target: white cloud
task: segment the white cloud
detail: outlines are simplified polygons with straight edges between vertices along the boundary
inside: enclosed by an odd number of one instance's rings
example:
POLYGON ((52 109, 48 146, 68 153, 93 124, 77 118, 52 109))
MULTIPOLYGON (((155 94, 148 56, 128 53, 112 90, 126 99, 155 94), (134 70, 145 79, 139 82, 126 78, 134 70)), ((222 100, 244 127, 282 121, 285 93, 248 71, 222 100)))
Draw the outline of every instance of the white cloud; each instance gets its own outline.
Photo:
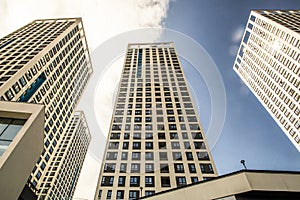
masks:
POLYGON ((167 14, 169 0, 62 0, 43 0, 45 1, 29 0, 25 1, 19 0, 0 0, 1 4, 0 35, 1 37, 7 34, 25 24, 35 19, 46 18, 69 17, 82 17, 83 19, 89 45, 92 50, 112 36, 132 29, 148 27, 161 27, 164 20, 167 14))
MULTIPOLYGON (((103 42, 117 34, 134 29, 149 27, 162 27, 164 19, 166 18, 170 0, 45 0, 41 1, 35 0, 0 0, 1 7, 0 18, 0 38, 22 26, 36 19, 70 17, 82 17, 89 47, 93 50, 103 42)), ((87 154, 87 158, 81 173, 74 197, 75 198, 93 199, 98 177, 99 169, 99 163, 87 154)), ((111 102, 113 98, 114 83, 105 89, 107 109, 106 114, 110 122, 109 116, 113 106, 111 102)), ((119 72, 110 73, 111 77, 107 77, 113 82, 116 81, 119 72)))
POLYGON ((231 42, 237 43, 241 41, 241 39, 243 36, 244 31, 245 27, 244 26, 240 26, 238 27, 233 31, 231 40, 233 41, 231 42))

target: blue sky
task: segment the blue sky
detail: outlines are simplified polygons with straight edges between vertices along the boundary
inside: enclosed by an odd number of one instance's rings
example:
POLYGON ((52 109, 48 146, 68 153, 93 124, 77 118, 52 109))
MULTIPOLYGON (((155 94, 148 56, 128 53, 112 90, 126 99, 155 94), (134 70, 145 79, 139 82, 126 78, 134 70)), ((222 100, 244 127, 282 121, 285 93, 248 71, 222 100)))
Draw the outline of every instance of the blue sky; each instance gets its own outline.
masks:
MULTIPOLYGON (((241 83, 240 79, 235 73, 232 68, 235 57, 233 53, 240 41, 234 36, 239 33, 245 25, 248 19, 249 14, 252 9, 300 9, 300 1, 294 0, 251 1, 223 0, 195 0, 170 2, 168 13, 164 23, 165 27, 179 31, 191 37, 204 47, 216 64, 222 76, 226 90, 227 100, 227 108, 226 119, 222 133, 217 143, 212 150, 214 160, 220 175, 241 169, 240 159, 244 159, 248 168, 252 169, 275 170, 300 170, 300 154, 288 139, 279 127, 251 92, 241 83)), ((200 99, 200 114, 205 128, 210 116, 205 104, 210 104, 207 91, 201 93, 197 93, 196 99, 200 99)), ((192 78, 192 73, 188 73, 189 67, 184 61, 187 79, 192 78)), ((200 87, 205 89, 205 87, 192 85, 192 87, 200 87)))

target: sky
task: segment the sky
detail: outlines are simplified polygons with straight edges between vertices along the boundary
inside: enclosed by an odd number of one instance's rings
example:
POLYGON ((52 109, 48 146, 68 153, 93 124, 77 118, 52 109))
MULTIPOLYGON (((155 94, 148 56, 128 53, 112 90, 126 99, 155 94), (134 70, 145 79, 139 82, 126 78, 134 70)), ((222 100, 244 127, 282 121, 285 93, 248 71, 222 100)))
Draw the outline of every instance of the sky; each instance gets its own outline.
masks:
MULTIPOLYGON (((184 34, 193 39, 205 49, 216 65, 221 75, 226 90, 226 114, 224 126, 217 142, 211 150, 219 175, 229 173, 244 168, 239 161, 245 159, 248 169, 274 170, 289 170, 298 171, 300 167, 300 157, 298 152, 275 122, 246 86, 242 82, 232 69, 235 57, 251 9, 300 9, 300 0, 253 0, 249 1, 229 0, 105 0, 46 0, 42 1, 32 0, 23 1, 19 0, 0 0, 1 7, 0 18, 0 38, 16 29, 35 19, 42 18, 73 17, 82 17, 93 62, 96 56, 97 48, 112 38, 127 31, 148 27, 154 28, 158 27, 171 29, 184 34)), ((96 81, 101 78, 97 83, 97 91, 86 90, 85 96, 96 98, 102 104, 92 105, 95 107, 100 106, 101 113, 97 118, 109 121, 114 101, 115 94, 123 58, 120 56, 117 60, 112 60, 110 65, 106 67, 101 77, 91 77, 96 81)), ((100 161, 104 147, 102 144, 99 148, 99 155, 90 149, 75 192, 75 198, 93 199, 95 189, 99 171, 100 161)), ((209 125, 211 114, 211 100, 205 82, 200 78, 194 79, 193 66, 181 57, 184 70, 196 103, 199 109, 200 118, 206 131, 209 125)), ((105 137, 107 127, 102 127, 100 132, 93 131, 92 136, 99 135, 99 137, 94 137, 94 143, 105 144, 105 137)), ((84 109, 85 105, 80 104, 79 108, 84 109)), ((95 70, 102 66, 93 66, 95 70)), ((98 124, 109 124, 103 121, 98 124)))

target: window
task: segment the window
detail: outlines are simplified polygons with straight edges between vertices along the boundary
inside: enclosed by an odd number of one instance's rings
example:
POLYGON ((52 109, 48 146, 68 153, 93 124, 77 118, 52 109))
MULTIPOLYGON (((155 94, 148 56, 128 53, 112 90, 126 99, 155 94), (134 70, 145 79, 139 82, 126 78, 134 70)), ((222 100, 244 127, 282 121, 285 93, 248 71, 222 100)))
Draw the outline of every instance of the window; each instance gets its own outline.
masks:
POLYGON ((165 137, 165 133, 158 133, 158 139, 167 139, 165 137))
POLYGON ((154 171, 154 164, 152 163, 146 163, 145 166, 145 172, 148 173, 153 173, 154 171))
POLYGON ((175 173, 184 173, 184 168, 183 164, 174 164, 175 173))
POLYGON ((125 184, 126 176, 119 176, 118 182, 118 186, 125 186, 125 184))
POLYGON ((192 152, 186 152, 186 156, 187 160, 193 160, 193 156, 192 152))
POLYGON ((140 160, 140 155, 142 154, 139 152, 132 152, 132 160, 140 160))
POLYGON ((186 185, 186 178, 184 177, 176 177, 176 181, 177 187, 183 186, 186 185))
POLYGON ((139 187, 140 185, 140 177, 138 176, 130 176, 130 187, 139 187))
POLYGON ((104 176, 102 177, 101 186, 113 186, 114 176, 104 176))
POLYGON ((133 133, 133 139, 141 139, 141 134, 142 133, 137 132, 133 133))
POLYGON ((108 190, 106 199, 111 199, 112 195, 112 190, 108 190))
POLYGON ((192 132, 192 138, 197 139, 203 139, 201 132, 192 132))
POLYGON ((159 149, 166 149, 166 142, 159 142, 159 149))
POLYGON ((160 164, 160 173, 169 173, 169 165, 167 164, 160 164))
POLYGON ((145 176, 145 187, 154 187, 154 176, 145 176))
POLYGON ((146 142, 145 145, 145 149, 153 149, 153 142, 146 142))
POLYGON ((129 133, 124 133, 124 140, 127 139, 129 139, 130 135, 129 133))
POLYGON ((27 120, 21 119, 6 118, 0 117, 0 133, 1 131, 0 138, 0 147, 1 145, 0 152, 0 156, 3 154, 20 130, 23 126, 27 120))
POLYGON ((214 173, 213 169, 211 164, 200 164, 200 168, 202 173, 214 173))
POLYGON ((137 199, 139 196, 139 190, 130 190, 129 193, 129 198, 130 200, 137 199))
POLYGON ((121 163, 120 166, 120 173, 126 173, 127 169, 127 164, 125 163, 121 163))
POLYGON ((133 142, 133 149, 141 149, 141 142, 133 142))
POLYGON ((129 142, 123 142, 123 149, 128 149, 129 145, 129 142))
POLYGON ((161 160, 168 160, 167 152, 159 152, 160 161, 161 160))
POLYGON ((118 149, 119 145, 119 142, 109 142, 108 150, 109 149, 118 149))
POLYGON ((156 192, 152 190, 145 190, 145 196, 150 196, 154 194, 156 192))
POLYGON ((163 177, 162 175, 161 180, 161 187, 170 187, 171 186, 170 181, 170 177, 163 177))
POLYGON ((173 158, 173 160, 182 160, 182 157, 181 152, 172 152, 173 158))
POLYGON ((180 145, 179 142, 171 142, 172 149, 180 149, 180 145))
POLYGON ((206 149, 204 142, 194 142, 194 145, 195 149, 206 149))
POLYGON ((105 163, 104 168, 104 172, 110 172, 114 173, 115 171, 116 164, 114 163, 105 163))
POLYGON ((209 160, 209 156, 207 152, 197 152, 198 161, 199 160, 209 160))
POLYGON ((132 163, 131 166, 131 173, 139 173, 140 171, 140 164, 138 163, 132 163))
POLYGON ((128 153, 126 152, 122 152, 122 156, 121 159, 123 160, 127 160, 128 158, 128 153))
POLYGON ((185 149, 191 149, 190 143, 188 142, 184 142, 184 145, 185 149))
POLYGON ((197 183, 199 181, 198 178, 199 177, 191 177, 191 182, 193 183, 197 183))
POLYGON ((154 160, 153 152, 145 152, 145 159, 148 160, 154 160))
POLYGON ((196 169, 195 164, 188 164, 190 174, 191 173, 196 173, 196 169))
POLYGON ((150 132, 146 133, 145 132, 145 136, 146 140, 151 139, 153 139, 153 133, 148 133, 150 132))
POLYGON ((176 124, 169 124, 169 130, 177 130, 176 124))
POLYGON ((117 158, 118 153, 116 152, 107 152, 106 159, 107 160, 116 160, 117 158))
POLYGON ((170 133, 170 139, 178 139, 178 134, 176 133, 170 133))
POLYGON ((117 194, 116 199, 124 199, 124 190, 117 190, 117 194))

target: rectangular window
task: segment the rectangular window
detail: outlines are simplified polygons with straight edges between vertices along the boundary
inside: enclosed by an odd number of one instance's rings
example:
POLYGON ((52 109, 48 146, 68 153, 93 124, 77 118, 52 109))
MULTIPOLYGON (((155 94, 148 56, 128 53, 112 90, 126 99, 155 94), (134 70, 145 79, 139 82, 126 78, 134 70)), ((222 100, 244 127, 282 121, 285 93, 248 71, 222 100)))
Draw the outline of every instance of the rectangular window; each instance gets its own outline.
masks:
POLYGON ((184 177, 176 177, 176 181, 177 187, 183 186, 186 185, 186 178, 184 177))
POLYGON ((140 177, 138 176, 130 176, 130 187, 139 187, 140 185, 140 177))
POLYGON ((163 177, 162 175, 161 180, 161 187, 170 187, 171 186, 170 181, 170 177, 163 177))
POLYGON ((145 187, 154 187, 154 176, 146 176, 145 179, 145 187))
POLYGON ((119 176, 118 182, 118 186, 125 186, 125 184, 126 176, 119 176))

